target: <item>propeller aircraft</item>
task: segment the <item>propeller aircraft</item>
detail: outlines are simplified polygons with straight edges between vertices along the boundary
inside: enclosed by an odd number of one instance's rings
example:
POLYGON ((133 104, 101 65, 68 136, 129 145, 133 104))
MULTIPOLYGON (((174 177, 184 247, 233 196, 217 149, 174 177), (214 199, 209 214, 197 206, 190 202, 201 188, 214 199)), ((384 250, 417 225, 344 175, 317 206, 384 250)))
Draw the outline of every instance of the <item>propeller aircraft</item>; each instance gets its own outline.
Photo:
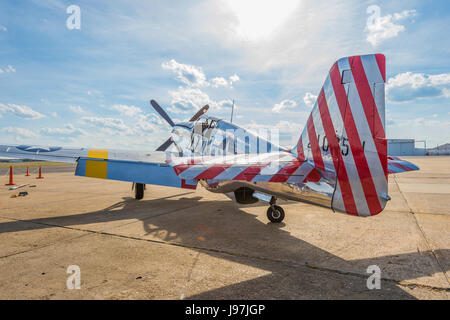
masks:
POLYGON ((414 164, 396 157, 388 157, 385 129, 385 93, 386 71, 385 57, 382 53, 341 58, 331 67, 305 126, 296 145, 289 149, 280 146, 237 125, 225 120, 206 115, 208 105, 204 106, 187 122, 175 123, 157 102, 152 99, 151 104, 157 113, 172 127, 171 136, 154 151, 145 152, 98 149, 0 145, 0 156, 62 162, 77 163, 75 175, 132 182, 136 199, 143 199, 146 184, 180 188, 195 189, 198 184, 212 192, 225 194, 240 204, 251 204, 261 201, 268 203, 267 216, 271 222, 280 223, 285 217, 284 209, 276 203, 278 199, 293 200, 326 207, 336 211, 359 216, 372 216, 381 212, 390 198, 388 194, 388 175, 420 169, 414 164))

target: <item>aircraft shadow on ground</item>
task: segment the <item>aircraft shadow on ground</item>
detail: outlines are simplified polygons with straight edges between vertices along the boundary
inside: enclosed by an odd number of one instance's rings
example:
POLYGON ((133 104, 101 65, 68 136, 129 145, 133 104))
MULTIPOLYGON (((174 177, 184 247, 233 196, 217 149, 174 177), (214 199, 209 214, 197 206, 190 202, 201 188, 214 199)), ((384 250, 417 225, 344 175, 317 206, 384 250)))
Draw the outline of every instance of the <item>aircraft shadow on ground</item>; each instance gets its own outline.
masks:
MULTIPOLYGON (((131 236, 147 237, 186 246, 204 254, 260 269, 267 270, 270 274, 249 280, 211 290, 194 295, 185 295, 192 299, 244 298, 249 299, 278 299, 327 298, 344 299, 348 298, 365 299, 390 298, 409 299, 415 298, 398 286, 395 282, 429 276, 441 270, 430 271, 415 267, 415 261, 422 259, 424 254, 433 259, 433 252, 417 252, 355 260, 345 260, 292 235, 281 228, 284 224, 274 224, 261 222, 256 216, 239 209, 233 202, 220 200, 207 201, 198 196, 177 198, 192 193, 188 192, 183 194, 148 200, 137 201, 129 197, 103 210, 71 215, 0 223, 0 234, 6 233, 49 228, 59 226, 80 228, 84 225, 124 220, 137 219, 143 223, 144 234, 131 236), (369 265, 378 265, 382 271, 386 268, 392 271, 395 275, 392 280, 382 280, 382 290, 368 290, 366 286, 367 279, 370 275, 365 273, 369 265)), ((449 250, 444 249, 435 251, 436 255, 449 255, 449 250)), ((106 228, 108 233, 114 234, 122 225, 112 228, 106 228)))

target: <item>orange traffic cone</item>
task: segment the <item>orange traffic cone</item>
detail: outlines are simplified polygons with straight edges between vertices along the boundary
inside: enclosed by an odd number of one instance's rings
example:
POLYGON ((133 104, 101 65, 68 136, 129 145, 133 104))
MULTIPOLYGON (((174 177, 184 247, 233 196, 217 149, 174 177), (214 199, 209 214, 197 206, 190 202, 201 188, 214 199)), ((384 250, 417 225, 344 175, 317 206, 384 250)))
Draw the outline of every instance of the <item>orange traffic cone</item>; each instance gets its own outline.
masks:
POLYGON ((10 186, 15 185, 13 181, 13 168, 14 167, 10 166, 9 182, 10 183, 4 185, 10 186))
POLYGON ((30 176, 29 172, 29 168, 27 165, 26 170, 26 175, 24 176, 30 176))
POLYGON ((35 179, 42 179, 45 177, 42 177, 42 170, 40 166, 39 168, 39 176, 35 179))

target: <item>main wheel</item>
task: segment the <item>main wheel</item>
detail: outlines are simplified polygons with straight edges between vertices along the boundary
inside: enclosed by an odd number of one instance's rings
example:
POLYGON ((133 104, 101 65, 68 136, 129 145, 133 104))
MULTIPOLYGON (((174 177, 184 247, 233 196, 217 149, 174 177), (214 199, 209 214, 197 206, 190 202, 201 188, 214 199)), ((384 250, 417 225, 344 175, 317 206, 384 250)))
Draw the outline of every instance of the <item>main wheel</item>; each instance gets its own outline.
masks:
POLYGON ((144 191, 145 185, 140 183, 136 183, 135 186, 135 198, 136 200, 140 200, 143 199, 144 195, 144 191))
POLYGON ((267 211, 267 216, 270 221, 274 223, 278 223, 282 222, 285 216, 285 213, 282 207, 275 205, 271 206, 270 206, 267 211))

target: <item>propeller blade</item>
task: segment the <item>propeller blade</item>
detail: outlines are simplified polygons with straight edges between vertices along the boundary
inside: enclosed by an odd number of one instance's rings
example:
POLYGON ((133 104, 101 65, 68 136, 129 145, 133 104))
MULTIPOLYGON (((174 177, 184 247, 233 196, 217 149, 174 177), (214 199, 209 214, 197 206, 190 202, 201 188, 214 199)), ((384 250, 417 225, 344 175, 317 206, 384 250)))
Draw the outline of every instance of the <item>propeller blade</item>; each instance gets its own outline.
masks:
POLYGON ((196 121, 199 117, 205 113, 206 113, 209 108, 209 105, 206 105, 200 109, 189 121, 191 122, 196 121))
POLYGON ((172 127, 176 125, 174 123, 171 119, 167 114, 159 105, 155 100, 151 100, 150 102, 153 107, 161 117, 165 119, 172 127))
POLYGON ((173 142, 172 138, 169 138, 169 139, 165 141, 162 145, 157 148, 156 151, 165 151, 173 142))

